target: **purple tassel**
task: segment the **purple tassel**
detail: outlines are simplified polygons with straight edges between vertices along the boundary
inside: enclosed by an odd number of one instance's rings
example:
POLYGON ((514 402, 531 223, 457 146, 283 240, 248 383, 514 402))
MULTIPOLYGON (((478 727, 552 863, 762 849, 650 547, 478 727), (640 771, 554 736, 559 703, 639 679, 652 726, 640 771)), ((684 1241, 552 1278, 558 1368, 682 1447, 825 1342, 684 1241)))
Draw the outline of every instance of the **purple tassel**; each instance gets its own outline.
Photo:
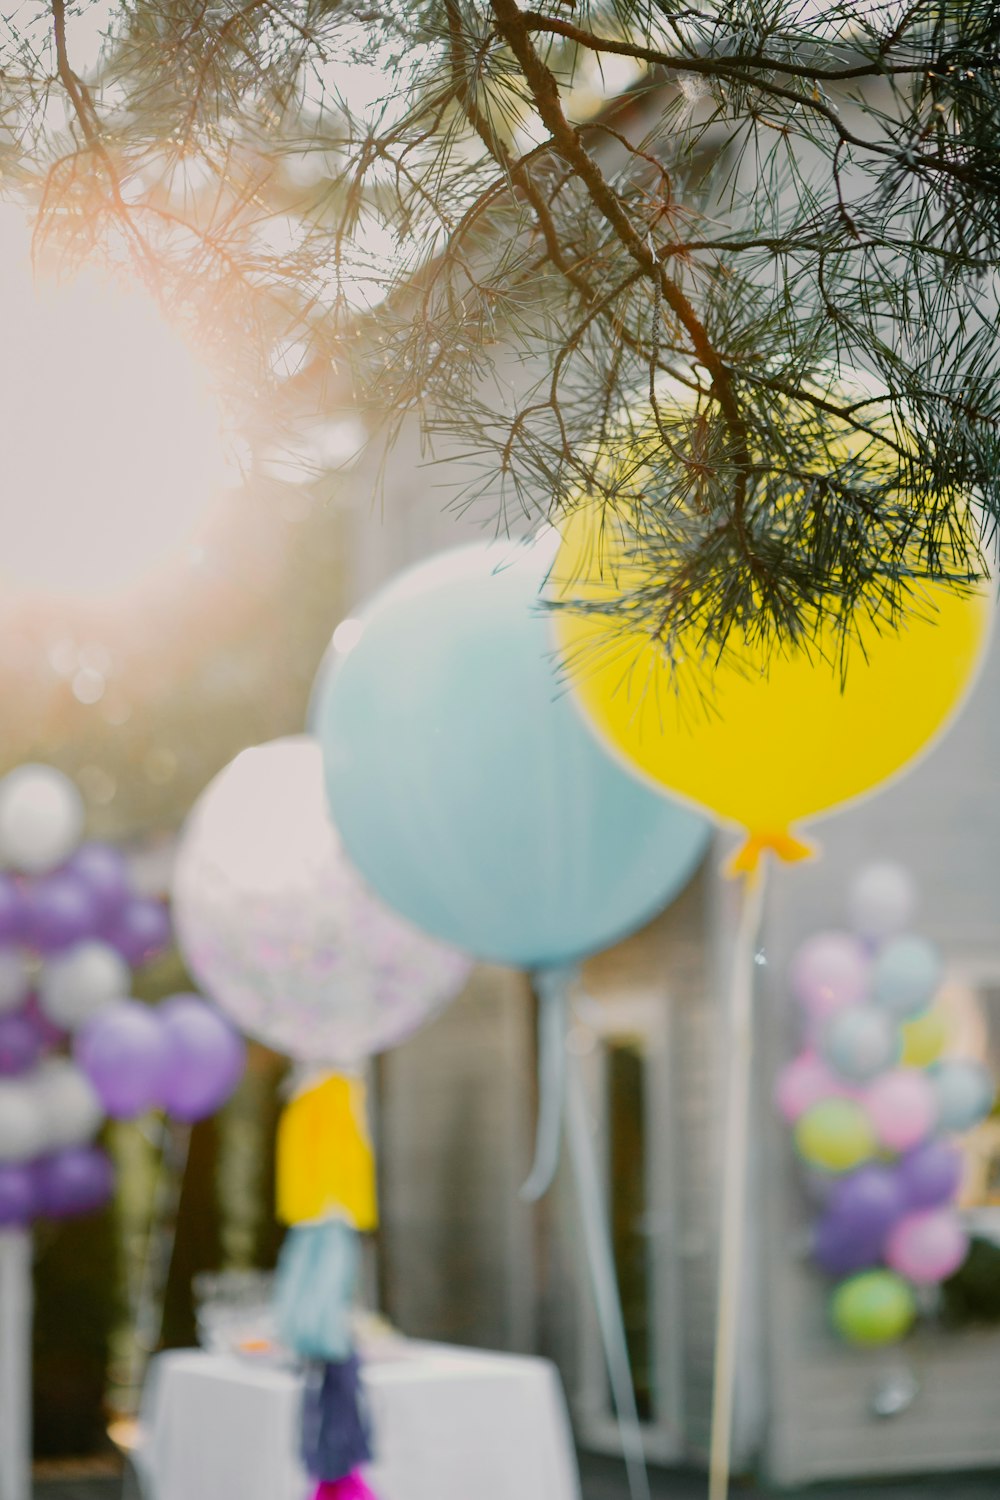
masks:
POLYGON ((344 1480, 371 1458, 367 1421, 362 1408, 358 1359, 353 1354, 343 1362, 329 1362, 313 1368, 318 1372, 307 1379, 302 1416, 302 1458, 307 1471, 314 1479, 330 1482, 344 1480))

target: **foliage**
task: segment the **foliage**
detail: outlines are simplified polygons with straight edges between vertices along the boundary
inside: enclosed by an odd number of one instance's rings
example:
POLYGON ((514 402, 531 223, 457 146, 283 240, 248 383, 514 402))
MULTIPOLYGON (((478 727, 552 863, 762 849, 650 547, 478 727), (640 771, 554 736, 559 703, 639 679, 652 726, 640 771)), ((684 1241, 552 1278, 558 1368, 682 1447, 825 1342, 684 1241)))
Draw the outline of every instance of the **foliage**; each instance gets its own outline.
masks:
POLYGON ((135 0, 110 9, 104 48, 88 72, 72 58, 73 28, 87 19, 54 0, 24 6, 0 27, 0 165, 5 183, 34 204, 37 253, 60 263, 97 252, 129 263, 213 348, 252 410, 276 411, 304 372, 383 417, 388 438, 415 416, 432 452, 461 462, 456 504, 485 506, 501 526, 557 518, 589 494, 635 532, 645 581, 621 602, 621 612, 663 640, 692 619, 715 646, 737 625, 766 639, 814 637, 820 615, 834 611, 847 638, 858 610, 892 624, 928 577, 967 583, 982 572, 1000 512, 1000 390, 995 291, 1000 232, 1000 4, 985 0, 538 0, 386 0, 135 0))

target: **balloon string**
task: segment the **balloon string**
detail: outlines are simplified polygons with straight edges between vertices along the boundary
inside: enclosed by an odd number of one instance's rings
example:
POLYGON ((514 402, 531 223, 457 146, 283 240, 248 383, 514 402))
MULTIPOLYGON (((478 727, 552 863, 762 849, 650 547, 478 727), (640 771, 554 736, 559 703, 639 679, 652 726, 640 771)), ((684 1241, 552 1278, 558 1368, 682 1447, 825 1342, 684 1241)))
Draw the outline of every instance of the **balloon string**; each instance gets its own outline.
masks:
POLYGON ((631 1500, 650 1500, 649 1480, 644 1457, 642 1435, 631 1372, 625 1327, 605 1204, 592 1137, 588 1122, 585 1090, 578 1057, 571 1053, 567 1059, 565 1095, 567 1139, 581 1213, 584 1244, 626 1469, 631 1500))
POLYGON ((526 1202, 537 1202, 551 1186, 559 1161, 566 1080, 566 1045, 569 988, 578 976, 577 968, 553 967, 537 971, 533 977, 534 986, 539 997, 538 1036, 538 1112, 534 1158, 530 1173, 520 1190, 520 1198, 526 1202))
POLYGON ((745 1228, 750 1089, 752 1066, 752 1005, 756 948, 762 916, 766 863, 745 876, 742 887, 742 908, 735 943, 729 998, 728 1025, 730 1071, 724 1141, 723 1180, 710 1461, 709 1500, 727 1500, 731 1471, 732 1431, 741 1281, 745 1228))

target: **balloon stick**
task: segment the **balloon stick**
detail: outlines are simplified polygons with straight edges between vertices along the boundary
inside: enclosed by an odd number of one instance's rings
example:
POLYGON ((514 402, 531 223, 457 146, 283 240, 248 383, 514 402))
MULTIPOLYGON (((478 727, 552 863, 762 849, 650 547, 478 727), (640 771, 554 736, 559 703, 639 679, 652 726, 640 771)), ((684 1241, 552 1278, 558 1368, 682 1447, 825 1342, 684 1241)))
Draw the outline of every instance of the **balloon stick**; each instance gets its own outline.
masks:
POLYGON ((756 949, 762 916, 766 862, 744 876, 742 884, 742 908, 736 937, 729 997, 728 1022, 730 1073, 724 1140, 723 1182, 710 1460, 709 1500, 725 1500, 729 1492, 736 1357, 745 1230, 749 1111, 752 1058, 753 987, 756 949))
POLYGON ((24 1228, 0 1229, 0 1500, 30 1500, 31 1486, 31 1340, 32 1318, 32 1240, 30 1231, 24 1228))
POLYGON ((165 1294, 176 1240, 178 1210, 190 1148, 191 1126, 163 1118, 160 1136, 160 1155, 143 1258, 134 1291, 133 1304, 134 1338, 128 1386, 130 1405, 137 1407, 146 1367, 159 1342, 162 1329, 165 1294))
POLYGON ((625 1461, 631 1500, 650 1500, 650 1492, 613 1253, 607 1225, 606 1210, 587 1114, 586 1096, 578 1057, 572 1052, 567 1058, 566 1085, 566 1116, 567 1142, 579 1201, 585 1249, 625 1461))

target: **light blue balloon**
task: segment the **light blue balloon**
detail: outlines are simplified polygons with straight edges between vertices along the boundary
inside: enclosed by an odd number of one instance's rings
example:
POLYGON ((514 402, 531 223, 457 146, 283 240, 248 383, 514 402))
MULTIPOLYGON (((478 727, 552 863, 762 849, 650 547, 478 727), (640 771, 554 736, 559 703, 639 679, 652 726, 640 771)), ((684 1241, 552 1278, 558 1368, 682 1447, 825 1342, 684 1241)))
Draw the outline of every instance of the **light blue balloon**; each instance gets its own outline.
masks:
POLYGON ((898 1026, 889 1013, 869 1005, 858 1005, 845 1008, 835 1013, 824 1026, 819 1049, 824 1059, 840 1076, 853 1082, 863 1083, 873 1078, 897 1062, 902 1050, 902 1040, 898 1026))
POLYGON ((991 1113, 996 1093, 995 1083, 988 1069, 981 1064, 959 1059, 947 1059, 935 1065, 930 1071, 930 1077, 937 1098, 939 1111, 939 1128, 945 1132, 964 1132, 982 1121, 991 1113))
POLYGON ((706 819, 644 787, 616 765, 588 732, 558 671, 549 621, 537 598, 551 559, 542 544, 476 545, 444 553, 402 575, 378 595, 350 630, 348 647, 324 671, 314 698, 315 728, 322 745, 332 814, 350 858, 383 899, 416 925, 478 957, 532 969, 569 962, 605 948, 651 918, 684 888, 705 852, 711 829, 706 819))
POLYGON ((939 952, 933 944, 917 936, 902 936, 888 943, 879 951, 874 963, 872 981, 874 1000, 899 1020, 910 1019, 926 1011, 930 1005, 941 981, 943 969, 939 952))

